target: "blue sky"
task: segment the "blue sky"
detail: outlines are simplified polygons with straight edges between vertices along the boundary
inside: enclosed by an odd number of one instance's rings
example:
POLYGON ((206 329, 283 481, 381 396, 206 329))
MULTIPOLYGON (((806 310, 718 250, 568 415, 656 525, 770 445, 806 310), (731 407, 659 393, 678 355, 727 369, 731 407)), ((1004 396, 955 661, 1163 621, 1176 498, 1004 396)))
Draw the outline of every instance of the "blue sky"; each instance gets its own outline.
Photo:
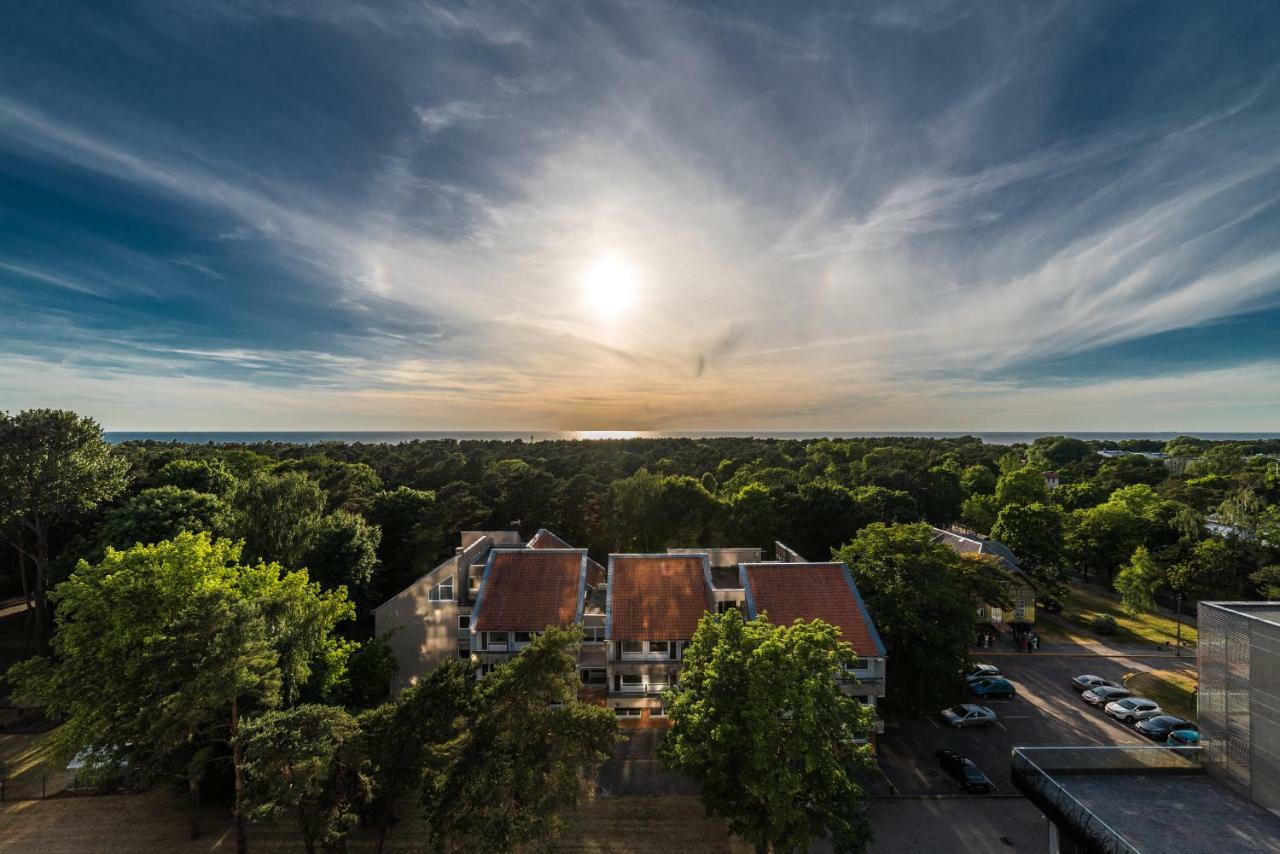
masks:
POLYGON ((0 45, 0 409, 55 405, 91 413, 111 429, 997 429, 1276 430, 1280 420, 1280 11, 1272 2, 965 2, 781 4, 617 2, 483 3, 190 0, 179 3, 30 3, 9 12, 0 45))

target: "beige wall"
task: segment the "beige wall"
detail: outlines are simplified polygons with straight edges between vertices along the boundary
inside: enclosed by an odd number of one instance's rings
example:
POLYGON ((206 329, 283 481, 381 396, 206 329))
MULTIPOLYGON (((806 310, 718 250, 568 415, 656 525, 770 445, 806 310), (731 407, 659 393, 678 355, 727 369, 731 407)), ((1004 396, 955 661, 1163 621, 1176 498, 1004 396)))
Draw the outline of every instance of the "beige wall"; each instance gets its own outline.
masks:
POLYGON ((453 557, 445 561, 375 610, 375 631, 379 636, 396 628, 389 642, 399 669, 392 680, 392 690, 396 693, 413 684, 428 671, 447 659, 457 657, 458 639, 458 616, 470 612, 470 606, 459 607, 456 600, 466 596, 465 570, 488 550, 492 540, 482 532, 480 537, 471 539, 467 546, 453 557), (427 599, 430 589, 450 574, 455 576, 455 601, 434 602, 427 599))

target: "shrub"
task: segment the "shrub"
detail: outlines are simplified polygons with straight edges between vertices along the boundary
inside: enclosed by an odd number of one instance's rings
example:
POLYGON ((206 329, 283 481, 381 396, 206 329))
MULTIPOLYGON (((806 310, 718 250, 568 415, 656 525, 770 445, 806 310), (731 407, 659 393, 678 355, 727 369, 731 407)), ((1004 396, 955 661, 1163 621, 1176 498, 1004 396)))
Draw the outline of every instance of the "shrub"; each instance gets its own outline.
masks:
POLYGON ((1103 614, 1093 618, 1092 623, 1092 628, 1095 633, 1102 635, 1113 635, 1117 633, 1118 627, 1115 618, 1110 615, 1103 614))

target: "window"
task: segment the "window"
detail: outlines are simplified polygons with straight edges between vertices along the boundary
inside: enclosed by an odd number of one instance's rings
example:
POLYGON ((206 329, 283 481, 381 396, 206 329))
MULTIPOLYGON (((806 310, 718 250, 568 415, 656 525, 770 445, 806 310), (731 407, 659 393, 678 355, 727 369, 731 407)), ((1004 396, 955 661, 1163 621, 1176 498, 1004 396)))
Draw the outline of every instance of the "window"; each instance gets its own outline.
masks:
POLYGON ((622 641, 621 646, 622 653, 627 654, 642 654, 644 650, 643 642, 637 641, 622 641))
POLYGON ((458 655, 459 659, 466 660, 470 660, 470 651, 468 647, 458 647, 458 655))
POLYGON ((871 665, 869 660, 865 658, 856 658, 849 669, 861 671, 870 669, 871 665))
POLYGON ((533 633, 525 631, 518 631, 514 633, 514 642, 518 644, 526 644, 531 642, 533 635, 533 633))
POLYGON ((648 651, 653 654, 662 654, 664 655, 668 653, 669 645, 668 641, 651 641, 648 645, 648 651))
POLYGON ((458 616, 458 629, 470 629, 470 614, 463 614, 458 616))
POLYGON ((670 643, 669 658, 673 660, 678 659, 680 656, 681 642, 675 641, 670 643))
POLYGON ((665 718, 667 715, 663 706, 658 706, 650 708, 649 715, 652 718, 665 718))
POLYGON ((603 685, 607 684, 607 672, 603 669, 581 669, 581 675, 583 684, 588 685, 603 685))
POLYGON ((624 687, 643 687, 644 682, 644 678, 642 674, 622 674, 621 679, 621 685, 624 687))
POLYGON ((479 590, 482 578, 480 575, 471 575, 468 580, 468 584, 469 590, 473 593, 479 590))
POLYGON ((453 586, 453 578, 449 577, 435 585, 429 592, 429 601, 450 601, 454 599, 453 586))
POLYGON ((508 639, 507 633, 503 632, 488 632, 487 635, 488 644, 491 646, 504 647, 507 645, 508 639))
POLYGON ((614 710, 617 717, 624 718, 622 717, 636 718, 641 717, 641 709, 637 708, 617 708, 614 710))

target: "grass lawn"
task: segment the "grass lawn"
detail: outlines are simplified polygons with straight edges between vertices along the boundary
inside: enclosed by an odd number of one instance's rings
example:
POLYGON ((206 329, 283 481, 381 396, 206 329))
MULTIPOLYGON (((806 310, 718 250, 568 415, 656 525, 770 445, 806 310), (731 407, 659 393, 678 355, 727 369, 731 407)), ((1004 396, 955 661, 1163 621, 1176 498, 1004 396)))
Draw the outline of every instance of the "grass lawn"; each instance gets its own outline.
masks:
MULTIPOLYGON (((1091 589, 1073 585, 1063 598, 1064 609, 1060 617, 1068 623, 1068 628, 1046 619, 1038 621, 1037 630, 1051 640, 1110 642, 1125 645, 1160 644, 1173 645, 1177 630, 1175 620, 1164 616, 1148 614, 1132 617, 1124 612, 1118 600, 1091 589), (1092 630, 1092 619, 1103 614, 1112 616, 1116 620, 1117 632, 1112 635, 1100 635, 1092 630)), ((1183 642, 1193 647, 1197 641, 1197 629, 1185 623, 1182 627, 1183 642)))
POLYGON ((1196 704, 1194 692, 1197 684, 1196 677, 1192 674, 1180 671, 1164 670, 1131 674, 1125 677, 1125 686, 1136 695, 1145 697, 1158 703, 1165 712, 1190 720, 1196 720, 1196 704))

